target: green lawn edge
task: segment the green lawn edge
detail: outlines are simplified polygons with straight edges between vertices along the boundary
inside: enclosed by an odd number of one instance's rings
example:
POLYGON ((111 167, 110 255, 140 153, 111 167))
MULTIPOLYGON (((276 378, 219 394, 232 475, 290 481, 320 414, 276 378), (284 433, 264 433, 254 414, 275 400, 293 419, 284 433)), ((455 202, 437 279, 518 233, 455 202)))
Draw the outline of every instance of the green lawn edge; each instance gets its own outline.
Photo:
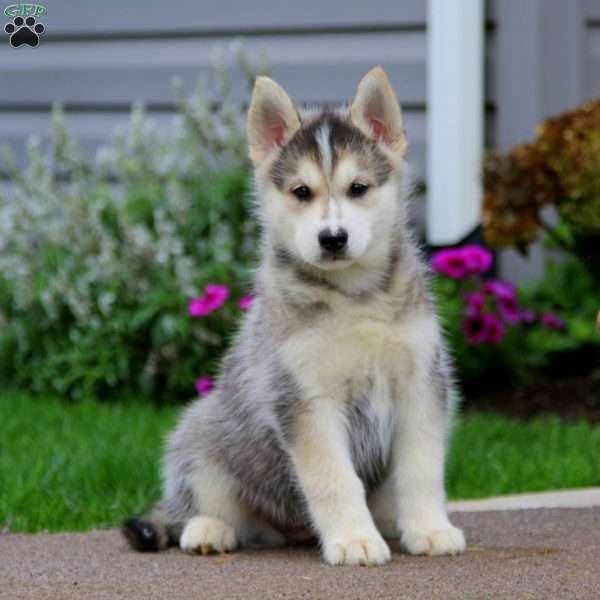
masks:
MULTIPOLYGON (((13 532, 76 531, 114 527, 126 516, 144 511, 160 494, 159 466, 165 436, 175 423, 180 408, 168 407, 160 408, 138 400, 118 403, 105 403, 89 400, 73 403, 15 392, 0 394, 0 530, 13 532)), ((565 423, 551 417, 524 422, 513 421, 497 415, 475 413, 458 417, 452 436, 447 468, 448 496, 452 499, 467 499, 514 493, 584 487, 600 485, 600 427, 585 422, 565 423)))

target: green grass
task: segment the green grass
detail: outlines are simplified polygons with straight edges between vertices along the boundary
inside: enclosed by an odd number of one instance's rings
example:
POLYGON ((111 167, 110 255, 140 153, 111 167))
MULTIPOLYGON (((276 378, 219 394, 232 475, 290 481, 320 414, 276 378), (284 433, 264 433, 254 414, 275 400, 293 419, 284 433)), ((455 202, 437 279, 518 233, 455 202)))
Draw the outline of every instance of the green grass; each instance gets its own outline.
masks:
POLYGON ((89 528, 115 526, 125 516, 145 509, 152 500, 158 497, 160 488, 158 471, 163 435, 174 424, 176 413, 174 409, 158 409, 138 403, 124 404, 101 404, 90 401, 67 405, 55 399, 37 398, 19 394, 1 394, 0 402, 0 529, 7 524, 11 531, 84 530, 89 528))
POLYGON ((509 420, 501 416, 486 414, 471 414, 461 418, 453 435, 447 473, 448 490, 451 498, 456 499, 476 498, 503 494, 594 486, 600 485, 600 425, 593 426, 586 422, 566 423, 554 418, 538 419, 526 422, 509 420))
MULTIPOLYGON (((120 404, 100 404, 91 401, 67 405, 55 399, 38 398, 15 393, 0 395, 0 529, 7 526, 11 531, 74 530, 115 526, 125 516, 144 510, 159 494, 158 468, 164 434, 173 426, 177 413, 173 408, 158 409, 138 403, 120 404)), ((520 424, 491 415, 469 415, 461 419, 454 434, 448 469, 449 495, 454 498, 472 498, 505 493, 600 485, 600 427, 593 427, 585 423, 565 424, 555 420, 542 420, 520 424)))

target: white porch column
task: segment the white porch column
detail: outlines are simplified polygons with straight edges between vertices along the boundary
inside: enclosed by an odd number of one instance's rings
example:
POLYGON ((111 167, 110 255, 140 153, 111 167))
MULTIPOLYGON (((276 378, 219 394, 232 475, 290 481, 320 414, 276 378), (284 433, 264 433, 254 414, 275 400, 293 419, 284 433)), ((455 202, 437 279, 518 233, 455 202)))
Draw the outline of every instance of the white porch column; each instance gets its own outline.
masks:
POLYGON ((483 122, 484 108, 483 85, 484 35, 483 0, 428 0, 427 111, 428 126, 427 141, 427 238, 430 245, 444 245, 457 243, 479 224, 482 192, 481 179, 481 163, 483 143, 483 122))

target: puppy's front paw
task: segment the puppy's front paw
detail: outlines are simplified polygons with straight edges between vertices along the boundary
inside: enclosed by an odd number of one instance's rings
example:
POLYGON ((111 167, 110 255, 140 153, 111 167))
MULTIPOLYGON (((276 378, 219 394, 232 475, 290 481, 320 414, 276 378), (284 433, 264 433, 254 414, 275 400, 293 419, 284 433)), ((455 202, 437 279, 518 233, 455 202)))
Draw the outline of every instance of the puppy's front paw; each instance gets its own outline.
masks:
POLYGON ((418 555, 427 555, 431 556, 446 555, 456 555, 464 552, 466 548, 466 544, 463 531, 451 525, 448 526, 443 528, 428 530, 411 530, 403 532, 401 538, 402 545, 408 553, 418 555))
POLYGON ((377 533, 370 536, 351 536, 347 539, 326 541, 323 546, 323 554, 325 562, 332 565, 362 565, 369 566, 386 564, 391 558, 390 550, 386 543, 380 535, 377 533))
POLYGON ((236 535, 234 529, 219 519, 206 516, 196 516, 189 521, 185 527, 180 539, 180 546, 183 551, 190 553, 199 553, 206 555, 215 552, 222 553, 230 551, 235 549, 237 545, 236 535))

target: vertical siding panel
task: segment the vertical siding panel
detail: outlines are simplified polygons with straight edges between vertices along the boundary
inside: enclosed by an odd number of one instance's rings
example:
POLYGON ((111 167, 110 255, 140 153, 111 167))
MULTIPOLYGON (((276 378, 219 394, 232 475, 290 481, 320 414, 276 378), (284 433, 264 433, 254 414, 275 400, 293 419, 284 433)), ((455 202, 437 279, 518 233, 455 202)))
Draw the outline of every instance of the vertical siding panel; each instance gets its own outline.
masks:
MULTIPOLYGON (((536 125, 546 117, 574 106, 584 100, 584 74, 585 6, 583 0, 527 0, 496 0, 498 52, 495 74, 497 81, 496 147, 503 150, 533 137, 536 125)), ((541 277, 548 257, 540 243, 532 245, 527 260, 511 250, 502 253, 501 273, 506 277, 521 280, 541 277)))

